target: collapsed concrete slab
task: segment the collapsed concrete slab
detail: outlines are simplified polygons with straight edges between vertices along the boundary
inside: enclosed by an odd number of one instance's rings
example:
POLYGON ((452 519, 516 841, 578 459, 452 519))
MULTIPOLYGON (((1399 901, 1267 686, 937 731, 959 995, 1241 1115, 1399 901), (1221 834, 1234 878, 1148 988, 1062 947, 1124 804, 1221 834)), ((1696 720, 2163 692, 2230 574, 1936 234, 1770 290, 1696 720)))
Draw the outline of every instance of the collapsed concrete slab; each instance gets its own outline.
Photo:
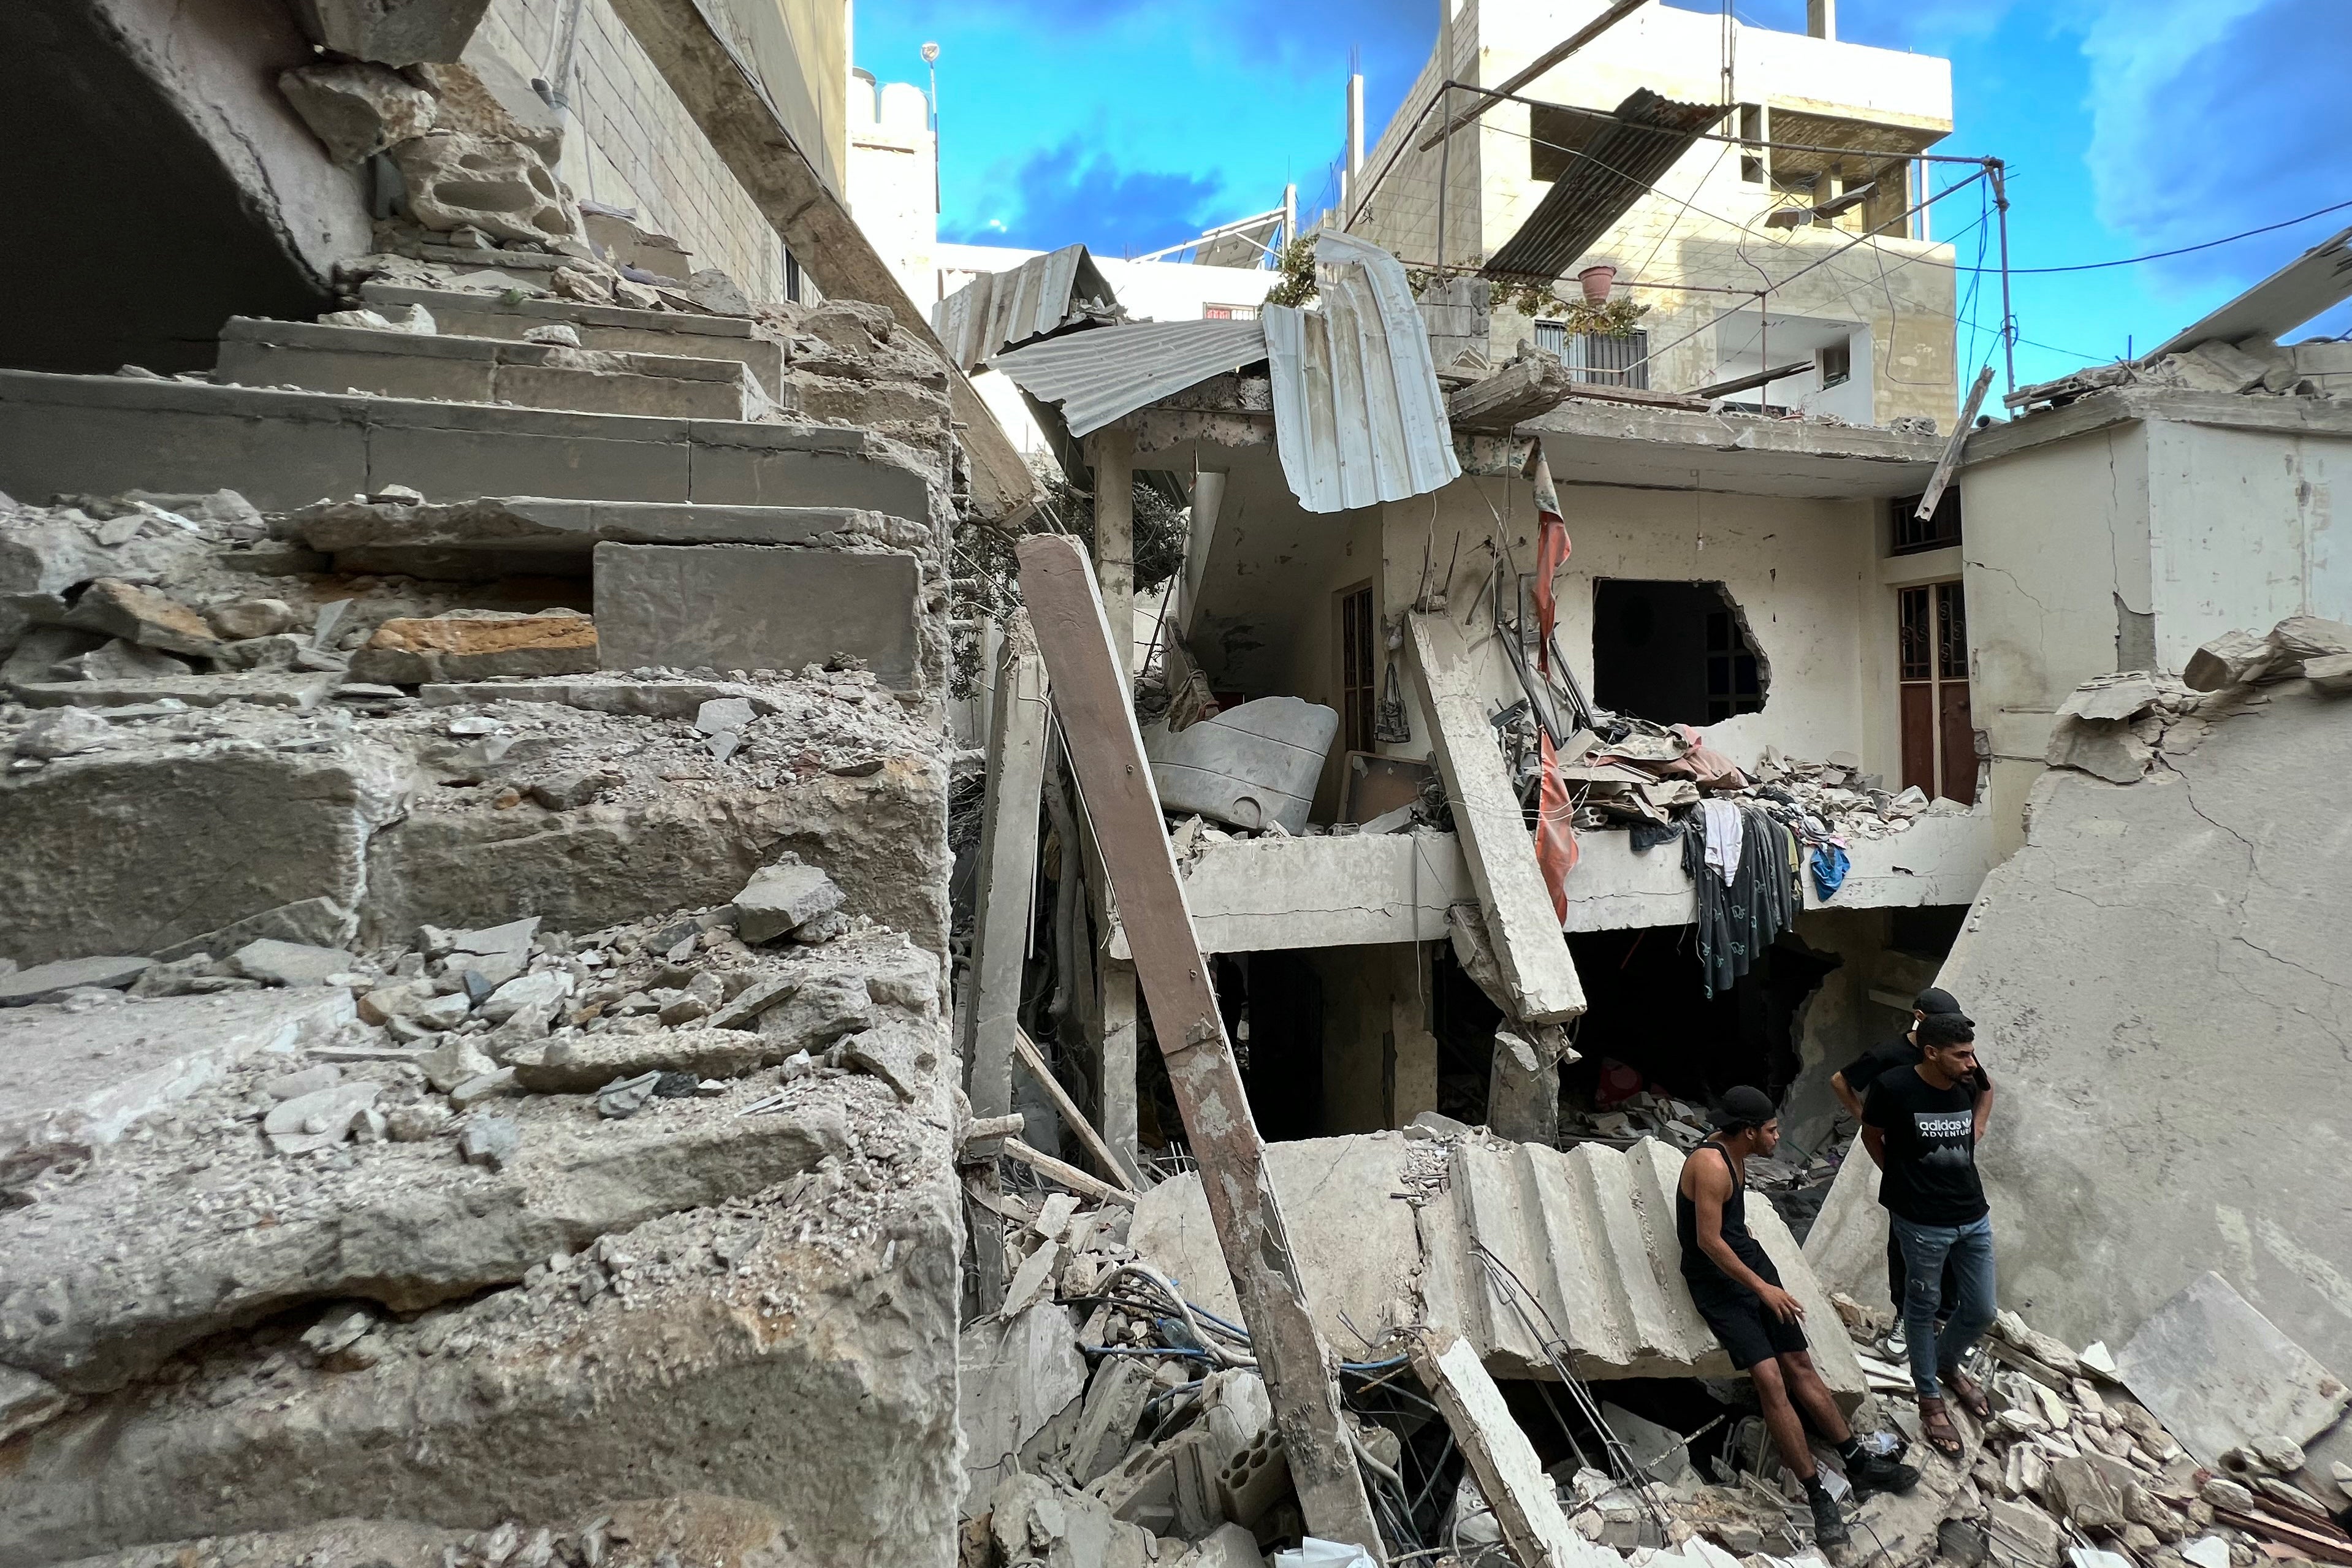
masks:
MULTIPOLYGON (((1268 1145, 1267 1166, 1283 1202, 1311 1309, 1337 1342, 1355 1342, 1340 1313, 1368 1335, 1417 1321, 1459 1332, 1497 1376, 1551 1378, 1542 1345, 1555 1330, 1570 1343, 1575 1372, 1585 1377, 1730 1375, 1730 1364, 1682 1285, 1672 1215, 1681 1155, 1651 1139, 1622 1152, 1590 1143, 1562 1151, 1475 1135, 1444 1142, 1389 1132, 1268 1145), (1526 1297, 1479 1263, 1473 1246, 1486 1248, 1525 1287, 1526 1297)), ((1139 1201, 1129 1244, 1212 1310, 1230 1316, 1234 1303, 1196 1180, 1187 1175, 1156 1187, 1139 1201)), ((1815 1324, 1834 1325, 1837 1316, 1786 1227, 1766 1204, 1750 1205, 1750 1226, 1815 1324)), ((1843 1333, 1815 1332, 1814 1359, 1833 1393, 1850 1407, 1864 1395, 1864 1375, 1843 1333)))
MULTIPOLYGON (((2352 1365, 2352 1331, 2335 1261, 2352 1254, 2352 1210, 2307 1200, 2312 1170, 2335 1165, 2331 1131, 2352 1123, 2344 991, 2352 979, 2342 932, 2352 928, 2352 842, 2311 807, 2313 784, 2352 767, 2352 708, 2292 679, 2212 693, 2148 720, 2154 770, 2141 782, 2116 785, 2085 772, 2054 768, 2034 786, 2026 845, 1990 875, 1937 983, 1967 1005, 2000 1095, 1979 1160, 1992 1204, 2003 1292, 2064 1339, 2117 1342, 2209 1268, 2221 1272, 2289 1337, 2338 1372, 2352 1365)), ((1869 1161, 1849 1160, 1804 1250, 1824 1280, 1866 1302, 1885 1300, 1885 1224, 1869 1161)))

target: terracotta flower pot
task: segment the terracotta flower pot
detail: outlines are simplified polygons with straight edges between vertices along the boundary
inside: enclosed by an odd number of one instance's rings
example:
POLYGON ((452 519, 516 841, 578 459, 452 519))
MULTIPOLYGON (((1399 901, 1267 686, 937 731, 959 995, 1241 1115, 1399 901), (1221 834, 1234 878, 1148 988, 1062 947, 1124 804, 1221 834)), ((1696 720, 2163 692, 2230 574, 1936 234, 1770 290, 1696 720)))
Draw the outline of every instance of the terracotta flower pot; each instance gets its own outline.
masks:
POLYGON ((1576 276, 1586 301, 1597 305, 1605 303, 1610 297, 1617 269, 1612 264, 1601 264, 1585 268, 1576 276))

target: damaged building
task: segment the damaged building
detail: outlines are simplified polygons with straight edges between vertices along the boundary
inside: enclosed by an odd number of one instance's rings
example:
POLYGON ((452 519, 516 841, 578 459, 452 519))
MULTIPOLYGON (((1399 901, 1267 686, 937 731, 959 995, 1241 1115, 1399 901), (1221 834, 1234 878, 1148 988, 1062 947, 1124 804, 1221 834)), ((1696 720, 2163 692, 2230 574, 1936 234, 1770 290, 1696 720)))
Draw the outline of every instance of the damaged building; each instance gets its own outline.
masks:
POLYGON ((29 276, 0 336, 0 1562, 35 1568, 1337 1568, 1423 1562, 1553 1568, 2253 1568, 2262 1558, 2352 1563, 2342 1205, 2292 1193, 2340 1132, 2341 837, 2297 793, 2342 750, 2352 602, 2326 543, 2331 474, 2352 439, 2341 344, 2281 344, 2351 286, 2341 237, 2138 360, 2008 393, 2009 420, 1977 425, 1990 368, 1965 397, 1924 203, 1952 111, 1946 63, 1841 44, 1827 0, 1806 37, 1745 26, 1741 75, 1711 71, 1716 21, 1634 1, 1452 14, 1427 69, 1326 215, 1283 202, 1143 259, 940 245, 937 121, 919 89, 852 70, 844 0, 212 0, 194 10, 45 0, 0 19, 27 211, 119 239, 29 276), (1936 984, 1969 1000, 2002 1090, 1988 1153, 2006 1289, 1958 1463, 1927 1443, 1879 1274, 1885 1233, 1828 1080, 1936 984), (1824 1388, 1864 1447, 1818 1462, 1853 1542, 1830 1534, 1677 1271, 1676 1184, 1725 1089, 1768 1089, 1790 1142, 1748 1167, 1755 1236, 1802 1308, 1824 1388), (1730 230, 1668 227, 1691 195, 1760 214, 1794 285, 1726 300, 1730 230), (1852 304, 1872 249, 1904 262, 1905 295, 1852 304), (1874 1490, 1857 1455, 1909 1458, 1916 1482, 1874 1490))

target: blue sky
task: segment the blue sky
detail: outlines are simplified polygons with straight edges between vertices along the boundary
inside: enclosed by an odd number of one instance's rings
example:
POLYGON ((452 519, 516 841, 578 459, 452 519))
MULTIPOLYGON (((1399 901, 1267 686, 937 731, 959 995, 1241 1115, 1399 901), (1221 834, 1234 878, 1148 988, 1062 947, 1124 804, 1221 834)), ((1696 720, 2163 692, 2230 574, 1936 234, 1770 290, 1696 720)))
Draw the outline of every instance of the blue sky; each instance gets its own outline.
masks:
MULTIPOLYGON (((1368 141, 1386 121, 1431 48, 1438 5, 1432 0, 863 0, 856 7, 856 63, 885 79, 923 80, 919 44, 939 41, 945 238, 1049 247, 1081 239, 1102 254, 1140 253, 1278 202, 1285 181, 1296 181, 1307 211, 1320 205, 1341 140, 1344 84, 1352 48, 1367 79, 1368 141)), ((1938 151, 2000 155, 2011 166, 2011 263, 2017 268, 2064 266, 2196 244, 2352 199, 2352 124, 2344 120, 2345 62, 2352 58, 2352 0, 1841 0, 1841 36, 1857 42, 1942 54, 1954 61, 1956 130, 1938 151)), ((2020 380, 2041 379, 2158 341, 2352 220, 2350 210, 2190 257, 2098 271, 2015 278, 2020 380)), ((1736 0, 1748 24, 1801 31, 1804 0, 1736 0)), ((1967 314, 1989 331, 2000 320, 1995 278, 1967 314)), ((2352 306, 2344 306, 2302 333, 2352 331, 2352 306)), ((1938 220, 1947 236, 1975 219, 1971 198, 1971 211, 1938 220)), ((1674 0, 1711 13, 1708 0, 1674 0)))

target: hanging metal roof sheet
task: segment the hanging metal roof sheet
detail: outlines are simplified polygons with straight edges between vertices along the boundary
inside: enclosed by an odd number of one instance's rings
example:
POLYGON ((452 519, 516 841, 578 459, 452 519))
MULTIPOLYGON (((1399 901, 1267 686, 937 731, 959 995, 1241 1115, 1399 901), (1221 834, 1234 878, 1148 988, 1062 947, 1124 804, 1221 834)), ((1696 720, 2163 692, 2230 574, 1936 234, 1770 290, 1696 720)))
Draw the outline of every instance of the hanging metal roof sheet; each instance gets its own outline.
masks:
POLYGON ((1032 258, 1007 271, 981 275, 932 307, 932 323, 949 354, 966 374, 996 353, 1082 325, 1098 325, 1124 319, 1113 289, 1083 245, 1073 245, 1032 258))
POLYGON ((1199 320, 1122 324, 1067 334, 994 355, 986 362, 1037 401, 1059 405, 1071 437, 1078 437, 1165 396, 1267 357, 1266 334, 1259 321, 1199 320))
POLYGON ((1697 134, 1724 117, 1721 107, 1672 101, 1644 88, 1625 98, 1612 116, 1591 115, 1580 120, 1581 143, 1568 151, 1568 167, 1516 234, 1496 250, 1482 270, 1487 276, 1548 281, 1562 277, 1693 145, 1697 134))
POLYGON ((1286 480, 1307 511, 1331 512, 1434 491, 1460 474, 1423 322, 1402 263, 1385 249, 1336 230, 1318 235, 1319 312, 1268 305, 1262 313, 1271 369, 1277 448, 1286 480))

